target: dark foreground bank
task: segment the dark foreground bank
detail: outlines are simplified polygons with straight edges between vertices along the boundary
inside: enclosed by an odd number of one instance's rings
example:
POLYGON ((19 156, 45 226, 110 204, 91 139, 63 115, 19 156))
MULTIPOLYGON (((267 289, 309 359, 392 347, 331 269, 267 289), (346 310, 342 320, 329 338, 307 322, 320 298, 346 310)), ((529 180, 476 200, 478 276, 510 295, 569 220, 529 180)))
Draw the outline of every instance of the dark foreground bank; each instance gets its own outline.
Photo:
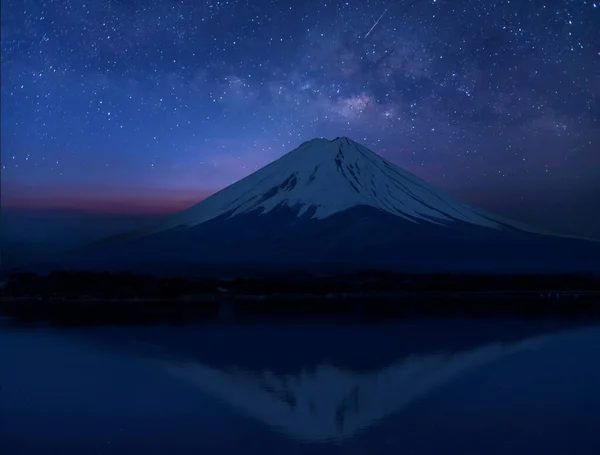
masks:
POLYGON ((525 317, 562 317, 595 318, 600 316, 600 277, 593 275, 553 275, 549 276, 527 275, 398 275, 372 271, 333 277, 318 277, 302 274, 264 278, 169 278, 118 273, 71 272, 57 271, 48 275, 18 274, 8 277, 0 291, 0 315, 23 322, 47 321, 58 324, 116 324, 195 321, 200 320, 250 320, 270 318, 297 320, 316 319, 335 320, 376 321, 415 316, 466 317, 506 316, 525 317))
POLYGON ((58 325, 148 324, 163 323, 184 323, 200 321, 217 322, 272 320, 293 322, 297 321, 382 322, 414 317, 471 318, 495 317, 600 319, 600 294, 560 294, 540 295, 509 293, 502 294, 466 293, 432 295, 408 294, 365 295, 357 294, 318 296, 299 295, 218 297, 214 296, 201 300, 128 300, 88 299, 58 300, 9 299, 0 302, 0 315, 16 322, 27 323, 46 322, 58 325))

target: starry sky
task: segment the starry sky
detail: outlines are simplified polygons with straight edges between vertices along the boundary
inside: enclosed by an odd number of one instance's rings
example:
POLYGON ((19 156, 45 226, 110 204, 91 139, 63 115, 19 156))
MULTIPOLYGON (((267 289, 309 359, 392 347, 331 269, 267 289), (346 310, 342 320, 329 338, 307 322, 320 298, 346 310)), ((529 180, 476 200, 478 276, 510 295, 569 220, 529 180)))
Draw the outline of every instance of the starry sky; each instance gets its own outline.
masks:
POLYGON ((406 0, 402 1, 364 0, 101 0, 1 0, 2 89, 1 93, 2 201, 5 210, 53 210, 113 214, 165 214, 180 210, 247 175, 313 137, 349 136, 421 177, 470 202, 511 215, 572 232, 600 236, 600 6, 600 2, 576 0, 406 0))

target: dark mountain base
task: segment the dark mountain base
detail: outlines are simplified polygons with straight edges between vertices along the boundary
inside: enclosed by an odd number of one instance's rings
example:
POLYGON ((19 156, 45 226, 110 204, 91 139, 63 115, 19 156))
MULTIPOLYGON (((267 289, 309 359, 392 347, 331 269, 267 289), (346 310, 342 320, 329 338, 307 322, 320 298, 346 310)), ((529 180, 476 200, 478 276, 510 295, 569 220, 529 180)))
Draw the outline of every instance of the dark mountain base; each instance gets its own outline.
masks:
POLYGON ((232 217, 227 214, 193 227, 184 226, 120 243, 109 242, 67 255, 55 262, 28 268, 31 272, 46 273, 56 269, 105 271, 114 272, 123 271, 173 277, 271 277, 299 273, 326 276, 355 273, 368 269, 406 274, 469 273, 492 274, 497 273, 543 274, 600 272, 600 243, 528 233, 508 227, 501 231, 458 221, 442 225, 421 220, 413 222, 368 206, 357 206, 321 220, 311 218, 311 210, 299 216, 300 207, 279 206, 266 214, 255 212, 232 217))

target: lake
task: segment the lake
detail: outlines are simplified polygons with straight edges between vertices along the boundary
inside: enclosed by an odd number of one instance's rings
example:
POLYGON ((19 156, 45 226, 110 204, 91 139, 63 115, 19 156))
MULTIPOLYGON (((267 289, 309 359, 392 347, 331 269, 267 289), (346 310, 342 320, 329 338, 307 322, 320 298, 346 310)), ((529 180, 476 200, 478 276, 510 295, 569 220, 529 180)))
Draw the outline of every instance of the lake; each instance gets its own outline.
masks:
POLYGON ((168 326, 70 328, 0 325, 0 454, 35 454, 330 454, 599 454, 600 450, 600 326, 544 320, 447 320, 416 319, 390 324, 207 324, 168 326))

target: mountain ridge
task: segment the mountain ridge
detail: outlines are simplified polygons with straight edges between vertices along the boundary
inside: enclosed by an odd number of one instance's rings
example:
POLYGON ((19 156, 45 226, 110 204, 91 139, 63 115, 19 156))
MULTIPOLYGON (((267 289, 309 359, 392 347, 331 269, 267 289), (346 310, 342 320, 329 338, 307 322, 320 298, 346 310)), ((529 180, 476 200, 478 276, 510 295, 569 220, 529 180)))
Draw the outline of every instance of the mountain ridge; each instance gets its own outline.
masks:
POLYGON ((280 204, 291 206, 301 203, 300 215, 309 210, 315 210, 311 217, 322 219, 354 206, 367 205, 402 217, 412 222, 419 220, 439 222, 465 221, 497 228, 507 225, 527 230, 535 229, 473 207, 439 190, 416 176, 386 160, 365 147, 346 137, 339 137, 332 140, 314 139, 304 142, 298 147, 254 173, 223 189, 197 204, 172 216, 150 231, 154 233, 178 227, 192 227, 228 212, 233 216, 260 208, 266 214, 280 204))
POLYGON ((64 268, 137 270, 177 264, 189 269, 210 264, 235 271, 245 264, 257 264, 257 269, 320 270, 330 269, 330 273, 375 269, 406 273, 471 272, 496 273, 577 273, 600 269, 600 243, 549 234, 471 206, 447 194, 348 138, 343 137, 332 140, 314 138, 250 175, 151 228, 131 233, 73 254, 63 264, 64 268))

